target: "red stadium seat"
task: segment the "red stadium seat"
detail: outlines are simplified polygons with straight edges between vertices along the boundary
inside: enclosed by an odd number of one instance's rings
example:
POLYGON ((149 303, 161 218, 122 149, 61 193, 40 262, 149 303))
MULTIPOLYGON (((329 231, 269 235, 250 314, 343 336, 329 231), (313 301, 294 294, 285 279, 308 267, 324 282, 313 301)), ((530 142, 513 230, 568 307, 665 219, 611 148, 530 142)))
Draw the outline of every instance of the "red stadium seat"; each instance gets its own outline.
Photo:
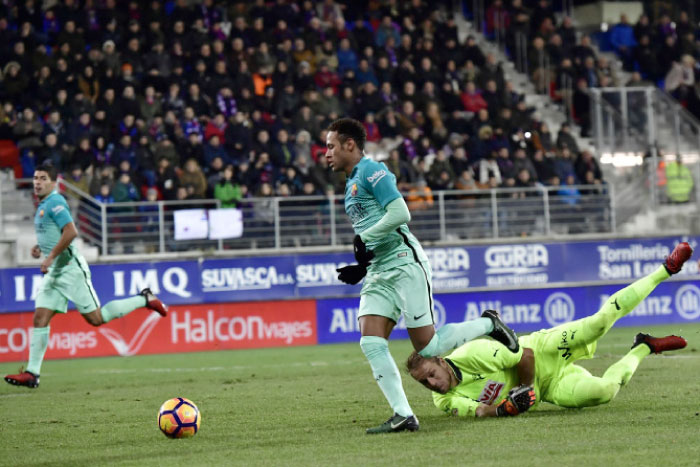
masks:
POLYGON ((12 140, 0 140, 0 168, 13 168, 15 176, 15 178, 21 178, 22 174, 21 166, 19 160, 19 150, 12 140))

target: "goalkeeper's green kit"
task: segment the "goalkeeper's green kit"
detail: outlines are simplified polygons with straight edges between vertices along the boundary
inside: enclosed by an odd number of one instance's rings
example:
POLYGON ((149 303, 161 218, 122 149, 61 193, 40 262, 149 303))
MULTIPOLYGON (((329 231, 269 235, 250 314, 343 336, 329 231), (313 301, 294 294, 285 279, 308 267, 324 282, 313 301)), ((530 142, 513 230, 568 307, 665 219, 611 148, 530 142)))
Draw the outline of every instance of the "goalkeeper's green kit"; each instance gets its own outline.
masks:
POLYGON ((619 319, 628 313, 653 291, 655 287, 670 275, 662 265, 654 272, 612 295, 598 312, 590 316, 546 330, 539 331, 520 338, 521 350, 516 354, 511 353, 501 344, 495 341, 477 340, 466 343, 445 358, 460 382, 446 394, 433 393, 434 402, 437 407, 452 415, 473 416, 479 404, 496 405, 503 400, 511 389, 519 384, 516 366, 522 356, 522 347, 532 348, 535 358, 535 380, 533 384, 537 397, 537 404, 541 401, 549 402, 563 407, 585 407, 606 403, 613 399, 622 385, 627 383, 643 358, 651 353, 647 345, 636 346, 623 358, 608 368, 602 377, 594 377, 584 368, 574 364, 578 360, 592 358, 596 350, 597 342, 613 325, 619 319))

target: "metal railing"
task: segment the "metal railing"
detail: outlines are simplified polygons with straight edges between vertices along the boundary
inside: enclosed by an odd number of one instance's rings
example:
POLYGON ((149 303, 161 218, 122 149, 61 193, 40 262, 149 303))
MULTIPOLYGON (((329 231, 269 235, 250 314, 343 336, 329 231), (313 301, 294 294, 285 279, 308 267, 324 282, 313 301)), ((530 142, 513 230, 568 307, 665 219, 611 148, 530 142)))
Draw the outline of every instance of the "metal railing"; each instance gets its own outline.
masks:
MULTIPOLYGON (((243 236, 234 239, 185 241, 175 240, 173 214, 180 208, 216 208, 220 203, 216 200, 166 201, 104 204, 66 182, 62 182, 63 190, 71 205, 73 216, 83 239, 98 248, 102 255, 179 252, 193 250, 208 251, 329 247, 351 244, 354 233, 344 210, 344 199, 340 196, 311 196, 247 198, 240 203, 243 223, 243 236)), ((412 216, 410 229, 421 241, 437 242, 492 238, 533 237, 609 232, 616 231, 613 192, 605 184, 555 187, 511 188, 466 191, 456 190, 433 192, 431 196, 417 200, 413 193, 407 198, 412 216)))
POLYGON ((674 160, 678 155, 691 172, 695 182, 695 190, 692 194, 691 201, 700 201, 700 122, 668 94, 654 87, 613 87, 591 89, 591 121, 593 142, 603 162, 609 162, 624 168, 620 171, 628 183, 622 184, 631 196, 618 193, 620 207, 628 197, 631 203, 630 207, 644 201, 647 207, 668 203, 663 176, 663 162, 674 160))

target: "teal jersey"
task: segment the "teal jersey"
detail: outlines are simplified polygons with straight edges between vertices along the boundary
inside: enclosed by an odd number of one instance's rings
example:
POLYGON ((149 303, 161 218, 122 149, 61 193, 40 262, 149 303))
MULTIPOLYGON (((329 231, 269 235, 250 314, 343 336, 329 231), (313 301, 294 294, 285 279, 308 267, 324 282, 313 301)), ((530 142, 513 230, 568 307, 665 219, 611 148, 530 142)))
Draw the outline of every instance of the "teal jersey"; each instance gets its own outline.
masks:
MULTIPOLYGON (((73 222, 68 205, 64 197, 60 195, 57 191, 53 191, 40 202, 37 208, 34 220, 35 227, 39 248, 44 255, 48 255, 58 242, 61 236, 63 228, 69 223, 73 222)), ((54 261, 52 265, 52 269, 61 268, 67 264, 70 260, 78 254, 77 250, 71 243, 54 261)))
MULTIPOLYGON (((386 213, 385 207, 392 201, 402 196, 396 187, 396 178, 383 163, 376 162, 365 156, 353 169, 346 181, 345 194, 345 208, 356 234, 359 234, 377 223, 386 213)), ((418 241, 410 232, 407 225, 403 224, 394 231, 381 240, 367 243, 367 248, 374 251, 375 257, 371 262, 370 271, 380 271, 417 261, 428 262, 427 257, 418 241)))

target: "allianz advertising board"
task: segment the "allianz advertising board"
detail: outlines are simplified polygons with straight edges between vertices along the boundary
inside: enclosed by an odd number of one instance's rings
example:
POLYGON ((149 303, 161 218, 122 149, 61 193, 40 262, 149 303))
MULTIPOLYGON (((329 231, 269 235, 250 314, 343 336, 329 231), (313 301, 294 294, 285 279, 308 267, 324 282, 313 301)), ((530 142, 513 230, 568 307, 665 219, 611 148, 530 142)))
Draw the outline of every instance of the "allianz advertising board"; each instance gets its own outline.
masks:
MULTIPOLYGON (((149 287, 166 302, 172 305, 314 298, 357 297, 361 285, 351 286, 338 282, 336 269, 354 261, 352 253, 330 253, 326 254, 307 254, 204 260, 101 264, 91 265, 92 281, 102 302, 137 294, 142 288, 149 287)), ((610 282, 625 283, 645 275, 657 267, 679 241, 689 241, 696 249, 700 237, 661 237, 655 238, 553 243, 519 243, 484 246, 458 246, 426 248, 433 272, 433 287, 436 293, 460 292, 475 288, 513 289, 561 283, 596 282, 610 282)), ((37 267, 0 270, 0 312, 30 311, 34 308, 33 301, 43 278, 37 267)), ((679 276, 689 278, 698 274, 697 261, 689 261, 679 276)))
MULTIPOLYGON (((434 299, 433 319, 436 326, 478 318, 483 310, 490 309, 498 310, 502 319, 517 332, 532 332, 553 327, 591 315, 604 305, 624 285, 594 285, 596 286, 473 292, 463 293, 435 294, 434 299)), ((645 299, 628 314, 616 322, 618 326, 642 326, 700 321, 700 284, 695 281, 669 281, 661 284, 645 299)), ((318 343, 357 342, 360 336, 357 318, 359 302, 357 298, 338 298, 334 299, 319 299, 316 303, 318 343)), ((392 338, 409 338, 402 315, 392 333, 392 338)), ((630 332, 630 341, 634 334, 630 332)))

